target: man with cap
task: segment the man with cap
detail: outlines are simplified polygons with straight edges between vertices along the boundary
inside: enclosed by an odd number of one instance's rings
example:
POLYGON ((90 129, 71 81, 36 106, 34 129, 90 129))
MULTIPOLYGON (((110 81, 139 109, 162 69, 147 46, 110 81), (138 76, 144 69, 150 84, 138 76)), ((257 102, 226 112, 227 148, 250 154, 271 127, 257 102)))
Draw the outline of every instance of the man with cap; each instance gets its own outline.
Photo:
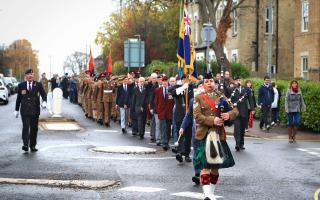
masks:
POLYGON ((18 85, 18 93, 15 108, 14 114, 18 119, 19 113, 19 109, 21 116, 23 125, 22 134, 23 145, 21 149, 28 153, 29 147, 33 153, 37 151, 36 147, 37 141, 38 123, 40 112, 40 100, 39 96, 41 95, 43 101, 41 107, 46 108, 47 95, 41 83, 34 80, 34 73, 32 69, 27 69, 25 72, 25 81, 18 85))
POLYGON ((160 127, 161 143, 163 146, 163 148, 166 152, 170 146, 168 145, 171 133, 171 129, 173 113, 172 110, 173 110, 174 102, 172 95, 168 91, 168 78, 167 76, 163 76, 162 81, 162 86, 159 88, 155 90, 155 96, 154 103, 156 107, 158 113, 158 117, 160 121, 160 127))
POLYGON ((242 81, 241 77, 237 76, 234 80, 235 80, 235 85, 232 90, 231 97, 230 97, 232 102, 237 108, 239 112, 239 115, 235 118, 234 123, 234 137, 236 145, 235 146, 236 151, 245 150, 244 143, 245 127, 247 126, 249 113, 248 111, 249 109, 253 109, 253 101, 251 95, 251 91, 247 88, 242 85, 242 81))

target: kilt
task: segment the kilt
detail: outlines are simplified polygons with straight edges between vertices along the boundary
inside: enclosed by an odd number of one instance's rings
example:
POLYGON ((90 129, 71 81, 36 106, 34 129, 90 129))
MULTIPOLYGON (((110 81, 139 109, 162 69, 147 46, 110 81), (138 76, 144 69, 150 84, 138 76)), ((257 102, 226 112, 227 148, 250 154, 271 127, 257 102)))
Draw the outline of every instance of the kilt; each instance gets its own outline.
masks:
POLYGON ((235 164, 232 154, 226 140, 220 140, 223 151, 223 154, 224 160, 222 164, 211 164, 207 162, 205 150, 206 148, 206 136, 205 138, 199 141, 199 146, 196 152, 195 165, 198 169, 217 169, 233 167, 235 164))

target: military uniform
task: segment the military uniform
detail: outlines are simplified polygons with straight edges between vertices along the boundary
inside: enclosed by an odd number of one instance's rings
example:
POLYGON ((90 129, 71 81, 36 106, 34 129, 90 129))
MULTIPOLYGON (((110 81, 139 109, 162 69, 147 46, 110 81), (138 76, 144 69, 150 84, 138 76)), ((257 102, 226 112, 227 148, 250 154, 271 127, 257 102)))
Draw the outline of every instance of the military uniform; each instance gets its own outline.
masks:
POLYGON ((99 79, 97 83, 96 94, 96 108, 97 122, 102 125, 103 123, 103 115, 104 111, 103 98, 103 82, 100 80, 99 79))
POLYGON ((91 85, 92 89, 91 99, 92 105, 92 109, 93 119, 97 120, 97 100, 98 90, 98 86, 97 82, 93 82, 92 87, 91 85))
POLYGON ((44 90, 45 90, 46 94, 48 93, 48 80, 45 76, 45 74, 43 74, 41 79, 40 80, 40 81, 42 85, 44 90))
POLYGON ((120 113, 119 109, 116 108, 116 101, 118 86, 118 81, 116 80, 114 80, 114 88, 112 94, 112 103, 111 118, 115 119, 113 120, 115 121, 119 120, 120 113))
POLYGON ((113 81, 109 81, 105 80, 103 83, 103 96, 104 114, 104 121, 105 125, 109 126, 110 124, 111 112, 113 108, 114 108, 115 110, 115 106, 113 107, 112 100, 113 102, 113 92, 115 88, 114 82, 113 81))
MULTIPOLYGON (((215 106, 219 104, 220 100, 219 92, 206 92, 196 96, 194 101, 193 108, 193 113, 197 124, 197 128, 195 137, 199 142, 199 146, 197 150, 196 163, 200 163, 197 167, 202 169, 200 178, 203 189, 205 196, 210 198, 214 198, 214 190, 216 185, 218 181, 219 175, 218 168, 228 167, 223 165, 225 161, 223 161, 223 164, 211 164, 207 162, 207 157, 205 153, 206 149, 206 139, 208 134, 215 131, 220 139, 221 144, 224 154, 225 152, 224 158, 232 158, 233 164, 234 162, 230 150, 225 141, 226 139, 225 131, 223 126, 216 126, 214 123, 216 117, 218 117, 219 112, 215 106)), ((232 110, 228 112, 231 120, 235 119, 238 114, 237 108, 233 108, 232 110)))

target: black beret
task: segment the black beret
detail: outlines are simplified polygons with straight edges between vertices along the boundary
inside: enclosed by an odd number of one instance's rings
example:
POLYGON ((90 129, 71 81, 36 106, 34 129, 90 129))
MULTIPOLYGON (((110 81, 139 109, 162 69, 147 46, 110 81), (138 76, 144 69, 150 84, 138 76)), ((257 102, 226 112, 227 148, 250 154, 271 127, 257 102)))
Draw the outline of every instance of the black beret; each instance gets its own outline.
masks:
POLYGON ((240 76, 236 76, 234 79, 234 80, 238 80, 242 78, 240 76))
POLYGON ((213 77, 211 72, 207 73, 206 73, 204 77, 204 79, 212 79, 212 77, 213 77))
POLYGON ((33 69, 30 68, 26 70, 25 73, 26 74, 33 73, 33 69))

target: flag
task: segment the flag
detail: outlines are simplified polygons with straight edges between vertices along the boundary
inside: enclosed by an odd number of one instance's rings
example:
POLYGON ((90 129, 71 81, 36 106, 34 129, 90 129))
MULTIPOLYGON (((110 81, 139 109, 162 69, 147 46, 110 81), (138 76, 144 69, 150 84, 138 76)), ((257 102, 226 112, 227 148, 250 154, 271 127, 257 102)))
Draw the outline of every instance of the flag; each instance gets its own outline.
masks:
POLYGON ((108 57, 108 64, 106 72, 111 74, 112 72, 112 57, 111 52, 110 50, 108 57))
POLYGON ((92 54, 91 48, 90 46, 90 51, 89 66, 89 70, 91 74, 94 74, 94 60, 92 54))
POLYGON ((183 74, 187 74, 191 75, 195 78, 197 78, 196 57, 191 31, 191 22, 189 18, 186 6, 184 6, 184 14, 181 23, 180 31, 179 32, 178 49, 177 53, 178 63, 178 71, 183 74))

